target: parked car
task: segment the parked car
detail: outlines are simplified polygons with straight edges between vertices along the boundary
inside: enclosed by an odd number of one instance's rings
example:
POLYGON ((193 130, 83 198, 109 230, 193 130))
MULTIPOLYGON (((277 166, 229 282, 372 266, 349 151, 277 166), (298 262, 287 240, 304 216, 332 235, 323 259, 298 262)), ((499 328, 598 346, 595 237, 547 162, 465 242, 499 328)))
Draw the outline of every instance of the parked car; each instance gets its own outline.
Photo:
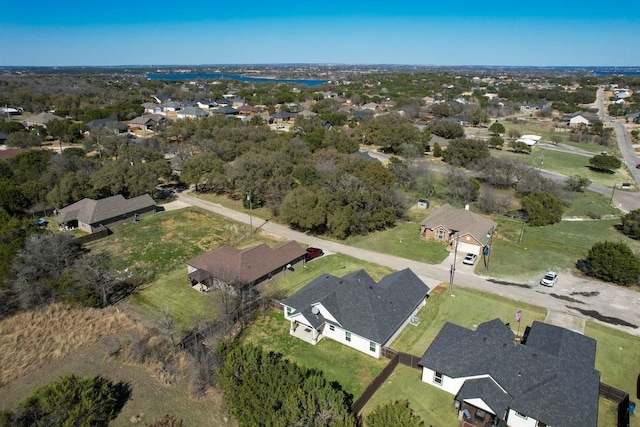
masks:
POLYGON ((470 265, 476 264, 475 263, 477 259, 477 255, 475 254, 469 253, 464 257, 463 262, 463 264, 470 265))
POLYGON ((636 163, 636 167, 635 165, 636 169, 640 169, 640 163, 638 163, 637 165, 636 163))
POLYGON ((324 253, 322 249, 313 247, 310 247, 306 249, 305 260, 309 261, 318 257, 322 256, 324 253))
POLYGON ((552 271, 548 271, 543 277, 540 282, 541 285, 551 287, 557 282, 558 276, 556 272, 552 271))

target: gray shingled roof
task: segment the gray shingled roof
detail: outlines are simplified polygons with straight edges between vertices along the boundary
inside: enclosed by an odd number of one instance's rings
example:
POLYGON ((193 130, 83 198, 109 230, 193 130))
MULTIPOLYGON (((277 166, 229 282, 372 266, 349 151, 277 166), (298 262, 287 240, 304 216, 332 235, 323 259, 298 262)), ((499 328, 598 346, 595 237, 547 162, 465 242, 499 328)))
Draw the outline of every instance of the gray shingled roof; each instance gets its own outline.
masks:
MULTIPOLYGON (((411 270, 406 269, 389 274, 377 283, 363 270, 358 271, 340 278, 327 274, 318 277, 286 300, 281 304, 293 308, 295 313, 302 312, 309 321, 316 316, 307 316, 314 304, 321 303, 331 314, 343 329, 380 344, 385 344, 405 321, 412 312, 428 295, 429 289, 411 270)), ((323 323, 319 320, 314 327, 318 327, 323 323)))
POLYGON ((448 230, 458 230, 458 235, 471 234, 475 239, 486 245, 491 237, 486 235, 493 230, 497 225, 494 221, 488 219, 480 215, 464 209, 457 209, 446 203, 445 205, 435 208, 431 214, 420 223, 428 229, 433 229, 441 225, 448 230))
POLYGON ((200 281, 212 276, 217 277, 229 283, 238 281, 238 284, 249 284, 303 257, 307 252, 295 241, 290 241, 271 249, 267 244, 262 244, 249 248, 241 250, 225 245, 189 260, 186 264, 209 274, 202 274, 198 276, 200 281))
MULTIPOLYGON (((500 416, 508 407, 550 425, 567 426, 596 426, 597 421, 600 374, 593 366, 595 343, 593 339, 555 326, 534 322, 529 335, 534 334, 533 346, 528 338, 526 346, 515 342, 511 333, 509 339, 481 332, 488 330, 482 325, 475 331, 450 323, 446 323, 420 360, 419 364, 453 378, 488 375, 505 390, 504 396, 500 396, 495 389, 490 389, 485 396, 481 396, 486 384, 470 384, 464 391, 464 399, 481 398, 489 405, 507 405, 493 408, 500 416), (571 345, 577 345, 576 352, 566 348, 571 345), (557 339, 564 339, 566 343, 552 343, 557 339)), ((488 329, 493 330, 495 324, 488 329)))
POLYGON ((155 206, 155 202, 148 193, 140 196, 129 199, 125 199, 122 195, 113 196, 98 200, 86 198, 80 201, 59 210, 59 215, 56 222, 64 223, 75 220, 88 224, 98 224, 103 221, 133 212, 142 209, 148 208, 155 206))

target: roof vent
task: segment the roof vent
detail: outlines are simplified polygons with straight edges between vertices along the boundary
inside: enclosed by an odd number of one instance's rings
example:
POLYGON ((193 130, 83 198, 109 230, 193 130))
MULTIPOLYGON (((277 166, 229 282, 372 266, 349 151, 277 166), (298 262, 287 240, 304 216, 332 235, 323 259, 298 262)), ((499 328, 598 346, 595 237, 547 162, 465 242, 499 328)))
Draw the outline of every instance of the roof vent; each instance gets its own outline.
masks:
POLYGON ((313 306, 311 309, 312 314, 316 315, 317 316, 320 312, 319 308, 317 306, 313 306))

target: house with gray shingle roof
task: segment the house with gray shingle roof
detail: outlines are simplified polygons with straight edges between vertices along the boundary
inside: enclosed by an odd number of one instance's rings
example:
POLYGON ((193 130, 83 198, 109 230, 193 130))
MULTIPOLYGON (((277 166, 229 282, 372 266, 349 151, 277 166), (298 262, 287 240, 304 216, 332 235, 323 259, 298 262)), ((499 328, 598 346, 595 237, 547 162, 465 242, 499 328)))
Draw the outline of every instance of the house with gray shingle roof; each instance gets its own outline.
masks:
POLYGON ((200 255, 187 261, 187 273, 192 285, 203 291, 213 288, 231 287, 240 288, 253 287, 270 280, 293 269, 304 262, 306 251, 295 241, 290 241, 273 248, 264 243, 256 246, 240 250, 226 245, 200 255))
POLYGON ((49 112, 43 112, 33 116, 32 116, 24 120, 23 123, 24 126, 30 128, 36 126, 38 126, 46 128, 46 126, 49 121, 54 119, 59 120, 64 120, 64 118, 49 112))
POLYGON ((598 406, 600 374, 595 368, 596 340, 560 327, 535 321, 525 333, 526 338, 519 344, 510 328, 498 319, 478 325, 475 331, 447 322, 421 358, 419 364, 422 368, 422 381, 454 395, 454 407, 458 410, 460 418, 478 425, 523 426, 575 426, 596 427, 598 418, 598 406))
POLYGON ((420 233, 423 238, 442 241, 444 243, 451 245, 456 242, 458 251, 480 255, 485 247, 489 244, 492 234, 498 224, 483 216, 470 211, 467 209, 457 209, 446 203, 445 205, 435 208, 427 218, 421 222, 421 229, 420 233))
POLYGON ((389 344, 416 315, 419 309, 424 307, 430 288, 408 268, 388 275, 376 283, 363 269, 340 278, 325 273, 282 302, 285 318, 290 321, 290 334, 314 345, 325 337, 332 339, 376 358, 380 357, 381 347, 389 344))
POLYGON ((127 200, 121 194, 97 200, 86 198, 80 201, 58 210, 57 215, 56 222, 62 226, 74 228, 79 228, 89 233, 92 233, 100 230, 102 226, 112 226, 133 219, 155 213, 155 202, 148 193, 127 200))

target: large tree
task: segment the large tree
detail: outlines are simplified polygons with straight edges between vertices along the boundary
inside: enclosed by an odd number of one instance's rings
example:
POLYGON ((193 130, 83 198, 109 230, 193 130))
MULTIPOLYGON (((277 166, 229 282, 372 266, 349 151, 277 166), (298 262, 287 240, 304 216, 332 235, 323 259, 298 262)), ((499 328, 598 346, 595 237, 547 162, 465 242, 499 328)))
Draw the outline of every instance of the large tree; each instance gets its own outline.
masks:
POLYGON ((449 120, 436 120, 427 125, 427 131, 433 134, 441 137, 446 139, 450 139, 461 138, 464 134, 464 128, 457 122, 449 120))
POLYGON ((355 417, 350 411, 350 396, 336 383, 329 382, 320 372, 301 367, 285 359, 282 354, 272 352, 268 353, 257 347, 233 345, 229 347, 221 347, 222 362, 219 372, 219 383, 226 401, 240 426, 270 425, 275 426, 292 426, 296 425, 349 427, 357 425, 355 417))
POLYGON ((561 220, 564 209, 562 202, 554 196, 547 193, 538 192, 529 194, 521 200, 522 209, 527 220, 527 223, 534 226, 543 226, 553 224, 558 222, 561 220))
POLYGON ((47 385, 36 389, 34 393, 23 401, 14 411, 6 412, 0 417, 0 424, 14 427, 53 426, 67 427, 84 426, 107 427, 111 420, 115 419, 125 402, 130 397, 131 391, 128 385, 124 383, 115 383, 102 377, 84 378, 72 375, 62 377, 47 385))
POLYGON ((459 138, 449 142, 447 149, 443 152, 443 160, 448 163, 454 166, 466 166, 473 162, 486 158, 490 155, 487 142, 482 140, 459 138))
POLYGON ((621 217, 621 231, 626 235, 636 240, 640 240, 640 209, 636 209, 629 212, 621 217))
POLYGON ((606 241, 602 242, 598 242, 589 250, 586 259, 580 264, 586 274, 601 280, 626 286, 636 285, 640 279, 640 260, 626 244, 622 242, 615 242, 606 241))
POLYGON ((614 156, 603 154, 599 154, 589 159, 589 163, 592 169, 599 171, 606 172, 610 172, 621 167, 622 163, 619 159, 614 156))

